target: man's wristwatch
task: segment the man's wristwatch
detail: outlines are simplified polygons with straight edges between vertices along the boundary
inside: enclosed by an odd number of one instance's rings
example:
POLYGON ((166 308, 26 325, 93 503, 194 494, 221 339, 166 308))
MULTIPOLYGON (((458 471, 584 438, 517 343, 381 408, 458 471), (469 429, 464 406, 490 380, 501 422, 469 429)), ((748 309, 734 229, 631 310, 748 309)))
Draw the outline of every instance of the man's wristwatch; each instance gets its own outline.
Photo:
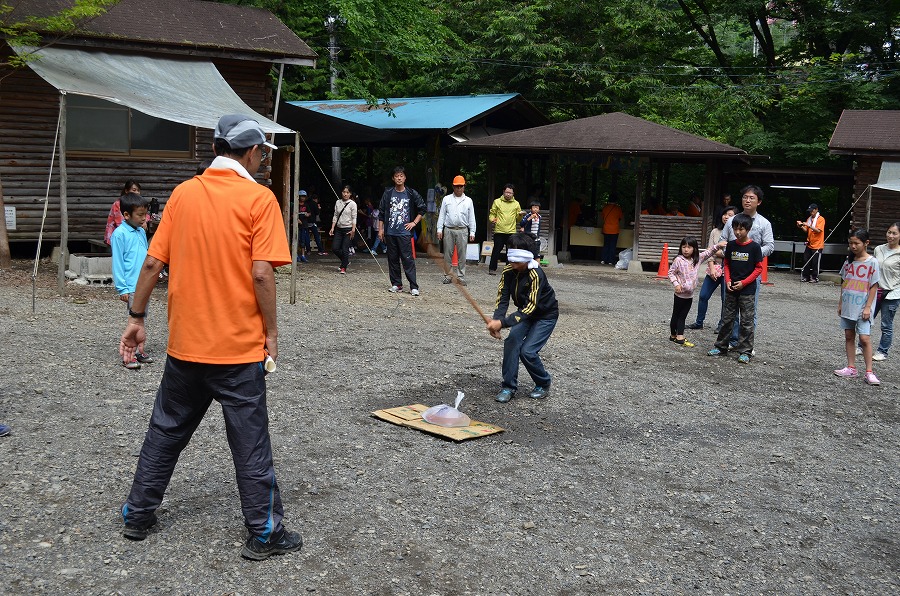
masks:
POLYGON ((145 312, 141 312, 139 313, 135 312, 129 308, 128 312, 129 316, 133 318, 137 318, 141 319, 146 317, 146 310, 145 312))

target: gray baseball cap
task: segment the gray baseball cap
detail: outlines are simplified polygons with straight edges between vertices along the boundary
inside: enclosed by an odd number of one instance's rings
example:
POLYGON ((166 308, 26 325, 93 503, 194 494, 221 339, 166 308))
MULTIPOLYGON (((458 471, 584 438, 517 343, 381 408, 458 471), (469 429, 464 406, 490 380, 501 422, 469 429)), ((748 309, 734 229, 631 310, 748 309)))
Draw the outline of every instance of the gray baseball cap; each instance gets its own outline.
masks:
POLYGON ((222 116, 218 122, 214 134, 214 139, 224 139, 232 149, 243 149, 257 145, 264 145, 272 149, 277 149, 277 146, 266 141, 264 133, 256 120, 248 116, 236 114, 222 116))

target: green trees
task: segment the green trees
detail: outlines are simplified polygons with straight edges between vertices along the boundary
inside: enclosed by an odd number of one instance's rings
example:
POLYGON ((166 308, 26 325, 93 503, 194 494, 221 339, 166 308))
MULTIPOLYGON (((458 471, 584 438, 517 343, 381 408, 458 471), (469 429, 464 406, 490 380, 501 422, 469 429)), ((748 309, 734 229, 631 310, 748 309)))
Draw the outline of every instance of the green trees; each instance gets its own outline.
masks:
MULTIPOLYGON (((11 46, 27 45, 32 46, 40 46, 46 43, 74 32, 80 24, 101 14, 119 0, 75 0, 71 6, 40 16, 22 16, 16 12, 17 4, 0 0, 0 36, 11 46)), ((0 224, 0 269, 10 268, 11 258, 7 231, 4 218, 0 224)), ((28 54, 21 56, 3 51, 0 55, 0 69, 9 72, 9 68, 23 67, 30 58, 28 54)), ((2 184, 0 182, 0 216, 4 211, 2 184)), ((0 86, 4 77, 0 73, 0 86)))
POLYGON ((824 164, 830 160, 826 144, 842 109, 900 108, 900 1, 872 2, 868 0, 622 0, 561 2, 550 0, 402 0, 383 3, 367 0, 331 0, 324 5, 307 0, 255 0, 255 4, 272 10, 320 54, 323 69, 297 69, 288 79, 289 98, 319 98, 328 96, 328 37, 323 22, 327 14, 339 14, 346 22, 339 33, 339 96, 376 99, 389 96, 519 92, 555 120, 560 120, 614 111, 622 111, 773 157, 778 164, 824 164))

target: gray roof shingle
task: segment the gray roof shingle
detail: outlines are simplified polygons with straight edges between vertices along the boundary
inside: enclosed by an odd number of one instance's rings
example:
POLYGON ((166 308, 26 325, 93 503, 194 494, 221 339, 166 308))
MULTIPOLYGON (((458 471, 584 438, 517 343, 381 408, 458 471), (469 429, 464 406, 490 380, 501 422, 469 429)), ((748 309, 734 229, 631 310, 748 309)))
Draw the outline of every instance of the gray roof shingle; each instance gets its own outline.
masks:
POLYGON ((836 126, 829 144, 829 149, 836 153, 883 153, 894 154, 900 152, 900 110, 844 110, 836 126))
MULTIPOLYGON (((77 32, 59 42, 64 44, 96 45, 111 49, 117 45, 127 48, 137 45, 161 45, 184 51, 203 50, 205 55, 244 53, 254 55, 261 59, 278 62, 314 62, 317 55, 307 44, 270 12, 264 9, 196 0, 122 0, 97 18, 82 23, 77 32)), ((17 22, 28 16, 48 16, 74 4, 73 0, 22 0, 15 3, 13 11, 6 16, 6 22, 17 22)))
POLYGON ((719 157, 746 157, 746 152, 740 149, 622 113, 616 112, 491 136, 454 145, 460 148, 478 148, 484 150, 505 150, 535 152, 591 152, 656 156, 719 157))

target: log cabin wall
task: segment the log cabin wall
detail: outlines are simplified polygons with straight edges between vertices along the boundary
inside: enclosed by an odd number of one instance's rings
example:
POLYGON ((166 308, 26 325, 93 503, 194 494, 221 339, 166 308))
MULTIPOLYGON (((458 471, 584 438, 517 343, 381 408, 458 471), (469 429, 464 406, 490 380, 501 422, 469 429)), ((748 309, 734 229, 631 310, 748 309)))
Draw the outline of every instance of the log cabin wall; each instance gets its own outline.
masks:
MULTIPOLYGON (((0 70, 0 182, 5 206, 16 208, 16 230, 8 230, 10 241, 35 241, 39 234, 59 111, 59 93, 30 69, 0 70)), ((69 234, 70 241, 102 240, 109 211, 126 180, 133 179, 140 183, 144 197, 158 199, 163 205, 176 185, 194 175, 199 162, 212 157, 212 130, 194 129, 194 157, 187 159, 169 159, 67 154, 69 234)), ((232 60, 213 60, 223 77, 249 106, 261 114, 271 115, 273 104, 269 63, 232 60)), ((49 204, 43 238, 51 241, 60 239, 59 180, 59 156, 54 160, 49 192, 49 204)))
MULTIPOLYGON (((853 208, 852 217, 850 228, 866 227, 868 204, 868 186, 877 183, 883 161, 900 161, 900 157, 880 157, 858 156, 853 195, 854 200, 863 197, 853 208)), ((884 234, 890 225, 900 220, 900 193, 882 189, 872 189, 871 204, 871 211, 869 215, 869 229, 871 240, 873 246, 884 242, 884 234)))
POLYGON ((696 238, 701 248, 705 250, 706 239, 702 238, 703 228, 703 217, 696 217, 657 215, 650 215, 640 214, 638 222, 638 252, 635 258, 642 262, 660 262, 664 244, 668 244, 668 260, 670 264, 679 253, 681 240, 686 236, 692 236, 696 238))

